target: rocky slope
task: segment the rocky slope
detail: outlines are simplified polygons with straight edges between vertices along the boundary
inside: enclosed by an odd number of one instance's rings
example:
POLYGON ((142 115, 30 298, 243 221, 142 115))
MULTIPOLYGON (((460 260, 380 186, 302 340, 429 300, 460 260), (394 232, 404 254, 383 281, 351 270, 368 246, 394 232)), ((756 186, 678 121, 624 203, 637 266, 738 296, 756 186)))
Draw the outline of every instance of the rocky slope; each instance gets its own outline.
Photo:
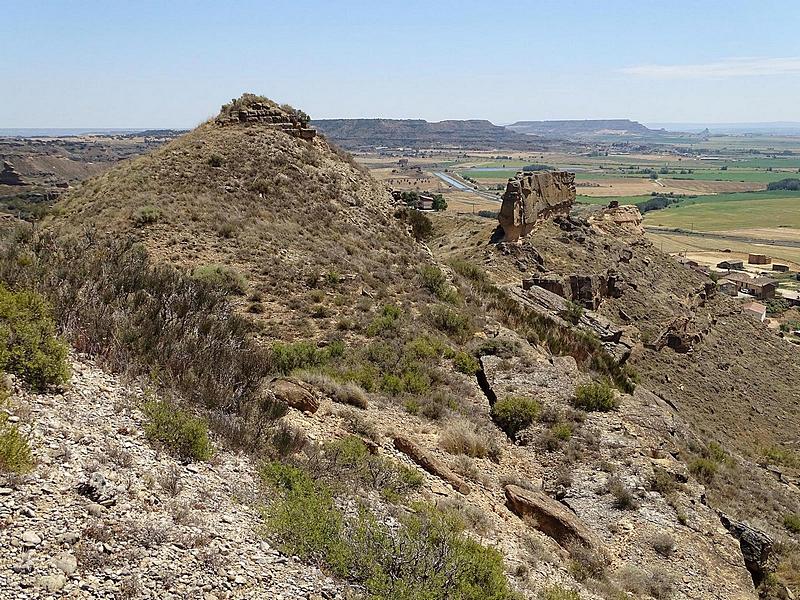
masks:
POLYGON ((276 551, 261 536, 260 496, 255 464, 245 456, 219 448, 212 463, 183 463, 151 447, 143 434, 142 390, 104 372, 85 357, 73 356, 71 385, 61 394, 33 394, 16 387, 12 400, 13 412, 29 433, 37 465, 32 474, 5 478, 0 483, 0 599, 41 598, 233 598, 342 598, 342 587, 318 571, 276 551))

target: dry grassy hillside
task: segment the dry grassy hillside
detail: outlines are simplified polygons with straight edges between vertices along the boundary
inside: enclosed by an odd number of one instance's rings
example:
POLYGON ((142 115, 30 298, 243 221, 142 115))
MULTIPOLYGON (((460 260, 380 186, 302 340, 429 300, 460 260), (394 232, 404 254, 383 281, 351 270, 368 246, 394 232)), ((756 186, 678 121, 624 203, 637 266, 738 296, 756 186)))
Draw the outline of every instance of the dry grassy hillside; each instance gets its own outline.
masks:
POLYGON ((397 298, 421 256, 403 224, 394 217, 387 192, 321 136, 306 141, 262 124, 219 124, 212 120, 154 152, 122 164, 101 176, 86 181, 59 201, 47 226, 78 232, 89 229, 102 236, 134 237, 157 259, 210 273, 219 265, 236 293, 240 294, 239 305, 267 324, 274 325, 272 336, 306 337, 328 329, 353 312, 358 297, 379 292, 397 298))
MULTIPOLYGON (((261 532, 282 552, 321 566, 327 573, 362 587, 367 598, 458 598, 525 599, 752 598, 773 567, 748 568, 738 543, 723 527, 691 462, 719 447, 718 483, 734 477, 733 440, 742 425, 731 409, 721 415, 719 435, 703 437, 715 422, 690 402, 653 394, 661 353, 634 355, 647 385, 634 390, 631 375, 597 339, 561 320, 535 315, 503 288, 534 268, 535 246, 549 269, 565 271, 615 266, 621 249, 632 249, 635 258, 617 266, 628 286, 624 295, 601 309, 616 320, 622 312, 642 331, 684 309, 706 318, 693 293, 702 282, 645 243, 588 235, 580 242, 546 222, 523 247, 489 244, 492 226, 487 221, 438 217, 425 245, 416 240, 431 223, 419 213, 398 213, 382 187, 320 137, 303 130, 304 113, 248 95, 223 108, 221 116, 151 154, 122 164, 65 195, 46 224, 46 232, 16 231, 0 243, 0 278, 10 289, 35 289, 50 301, 59 329, 75 348, 97 356, 106 367, 142 377, 172 399, 142 406, 149 430, 164 419, 164 439, 172 440, 174 414, 189 419, 200 451, 187 440, 181 451, 200 462, 209 458, 209 439, 221 447, 247 450, 262 467, 252 507, 265 517, 261 532), (295 124, 247 120, 260 115, 295 124), (145 252, 125 245, 134 239, 145 252)), ((780 511, 799 511, 789 494, 770 505, 767 526, 774 526, 780 511)), ((780 443, 772 411, 766 413, 770 430, 780 443)))

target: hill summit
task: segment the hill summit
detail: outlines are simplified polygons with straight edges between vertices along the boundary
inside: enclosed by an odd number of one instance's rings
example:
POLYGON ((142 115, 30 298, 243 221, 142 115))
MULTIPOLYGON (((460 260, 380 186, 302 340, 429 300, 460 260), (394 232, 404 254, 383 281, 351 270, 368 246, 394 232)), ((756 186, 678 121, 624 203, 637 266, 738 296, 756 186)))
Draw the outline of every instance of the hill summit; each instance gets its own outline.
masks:
MULTIPOLYGON (((371 294, 379 281, 403 280, 399 273, 408 263, 397 259, 418 252, 404 224, 393 216, 395 208, 389 193, 348 157, 308 126, 309 118, 304 112, 253 94, 246 94, 223 106, 218 116, 151 153, 120 164, 97 178, 90 179, 63 197, 47 224, 61 231, 94 230, 97 235, 136 239, 155 259, 195 270, 224 272, 241 298, 239 302, 259 319, 283 322, 292 320, 289 305, 307 293, 320 278, 347 279, 355 288, 371 294)), ((309 327, 296 322, 292 331, 308 332, 309 327)), ((311 329, 324 326, 328 319, 316 319, 311 329)))

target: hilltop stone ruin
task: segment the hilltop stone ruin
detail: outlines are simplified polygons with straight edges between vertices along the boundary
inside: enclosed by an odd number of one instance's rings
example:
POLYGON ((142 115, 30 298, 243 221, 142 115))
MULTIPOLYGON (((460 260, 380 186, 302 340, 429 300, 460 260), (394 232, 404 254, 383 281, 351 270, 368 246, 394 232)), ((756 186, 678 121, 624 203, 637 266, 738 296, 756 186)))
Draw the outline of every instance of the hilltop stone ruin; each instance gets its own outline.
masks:
POLYGON ((28 184, 22 179, 21 173, 17 172, 13 165, 7 161, 3 161, 3 168, 0 172, 0 184, 12 186, 23 186, 28 184))
POLYGON ((502 204, 498 219, 504 233, 503 240, 512 242, 528 235, 538 223, 544 219, 559 215, 567 216, 576 198, 575 177, 574 173, 564 172, 538 172, 536 173, 520 173, 508 181, 506 189, 502 197, 502 204))
POLYGON ((316 130, 307 126, 309 121, 306 115, 301 113, 292 114, 275 106, 270 106, 261 102, 253 102, 246 107, 234 108, 228 111, 223 105, 222 112, 215 122, 221 125, 244 124, 255 124, 266 125, 305 140, 312 140, 316 135, 316 130))

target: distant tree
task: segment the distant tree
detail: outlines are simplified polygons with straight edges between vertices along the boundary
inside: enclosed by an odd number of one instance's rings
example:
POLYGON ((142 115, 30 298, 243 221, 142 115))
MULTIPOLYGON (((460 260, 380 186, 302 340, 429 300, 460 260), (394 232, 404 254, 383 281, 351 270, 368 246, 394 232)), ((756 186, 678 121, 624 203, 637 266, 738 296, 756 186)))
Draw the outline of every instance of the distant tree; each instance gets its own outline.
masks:
POLYGON ((658 174, 654 172, 651 172, 649 176, 650 179, 654 180, 658 179, 658 174))
POLYGON ((781 180, 769 183, 766 190, 777 190, 796 191, 800 191, 800 179, 794 178, 786 178, 781 180))
POLYGON ((447 209, 447 203, 444 197, 440 194, 433 195, 433 209, 436 211, 442 211, 447 209))

